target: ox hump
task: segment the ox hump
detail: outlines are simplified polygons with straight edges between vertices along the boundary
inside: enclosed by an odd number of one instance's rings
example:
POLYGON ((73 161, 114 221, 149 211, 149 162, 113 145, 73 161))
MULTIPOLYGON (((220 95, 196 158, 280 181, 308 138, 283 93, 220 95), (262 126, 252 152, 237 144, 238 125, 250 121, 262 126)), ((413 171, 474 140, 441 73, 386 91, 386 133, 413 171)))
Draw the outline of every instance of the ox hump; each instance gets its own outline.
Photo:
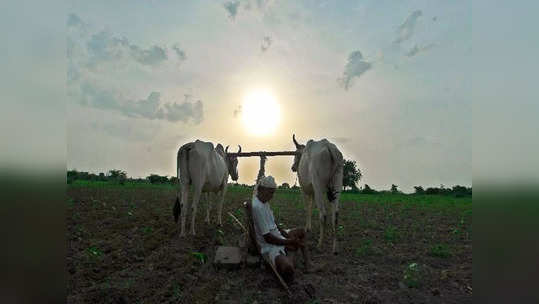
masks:
POLYGON ((202 147, 211 149, 212 151, 214 148, 214 147, 213 143, 209 142, 205 142, 197 139, 195 142, 198 146, 202 146, 202 147))

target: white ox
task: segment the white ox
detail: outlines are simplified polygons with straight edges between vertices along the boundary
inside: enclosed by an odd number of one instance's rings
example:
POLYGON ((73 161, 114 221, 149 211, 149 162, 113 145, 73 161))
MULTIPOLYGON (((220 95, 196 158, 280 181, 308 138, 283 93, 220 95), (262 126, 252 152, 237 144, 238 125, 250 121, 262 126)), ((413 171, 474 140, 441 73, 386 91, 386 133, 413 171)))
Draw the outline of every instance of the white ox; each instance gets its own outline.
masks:
MULTIPOLYGON (((218 200, 218 224, 222 226, 222 210, 224 197, 226 193, 229 174, 235 182, 238 178, 237 166, 238 161, 236 156, 232 156, 228 154, 228 145, 224 151, 223 146, 219 144, 214 148, 213 143, 196 140, 195 142, 187 143, 180 148, 177 155, 177 172, 180 183, 180 188, 177 194, 176 201, 173 210, 175 221, 178 222, 178 218, 181 214, 180 237, 185 236, 185 228, 186 214, 188 210, 188 203, 189 185, 193 186, 192 214, 191 231, 192 235, 195 235, 195 220, 197 211, 197 207, 202 193, 207 193, 206 198, 208 202, 206 221, 208 224, 211 218, 209 217, 211 205, 209 198, 209 193, 216 193, 218 200)), ((239 146, 239 152, 241 152, 241 146, 239 146)))
POLYGON ((294 163, 292 167, 292 171, 297 172, 298 178, 304 197, 306 212, 306 224, 305 229, 309 232, 312 228, 311 220, 312 208, 312 201, 315 201, 319 211, 320 229, 320 235, 318 247, 322 247, 323 238, 327 212, 326 207, 326 196, 332 210, 333 246, 333 253, 337 252, 336 228, 338 227, 338 219, 340 190, 342 189, 344 160, 342 154, 334 144, 325 139, 319 141, 309 140, 306 145, 299 144, 293 134, 293 141, 296 147, 297 154, 294 159, 294 163))

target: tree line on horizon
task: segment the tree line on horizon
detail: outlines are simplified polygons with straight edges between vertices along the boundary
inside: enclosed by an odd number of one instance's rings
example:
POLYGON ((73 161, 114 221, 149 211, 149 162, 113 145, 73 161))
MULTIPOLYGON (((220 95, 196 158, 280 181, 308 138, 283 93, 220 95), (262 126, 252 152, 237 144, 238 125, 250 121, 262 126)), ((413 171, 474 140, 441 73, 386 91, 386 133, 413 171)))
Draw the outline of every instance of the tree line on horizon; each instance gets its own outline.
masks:
POLYGON ((157 175, 159 174, 151 174, 144 178, 136 178, 128 177, 126 172, 122 170, 115 169, 109 170, 106 174, 102 172, 97 174, 89 172, 82 171, 78 171, 75 169, 67 171, 67 184, 71 184, 76 180, 92 181, 115 182, 123 185, 126 182, 137 182, 141 183, 162 184, 171 183, 169 184, 174 184, 178 181, 177 177, 171 176, 172 177, 157 175))
MULTIPOLYGON (((113 182, 122 185, 127 182, 136 183, 165 184, 178 184, 178 178, 174 176, 162 176, 158 174, 151 174, 144 178, 134 178, 128 177, 126 171, 115 169, 109 170, 106 174, 102 172, 97 174, 73 169, 67 171, 67 184, 71 184, 76 180, 92 181, 113 182)), ((389 190, 376 190, 367 184, 362 187, 356 186, 363 176, 355 161, 351 160, 344 160, 343 173, 343 187, 342 192, 349 193, 374 194, 393 193, 402 193, 395 184, 392 184, 389 190)), ((453 195, 457 197, 472 195, 472 187, 468 187, 457 185, 447 189, 443 184, 438 187, 429 187, 415 186, 413 194, 424 195, 453 195)), ((299 186, 295 184, 291 186, 284 181, 278 188, 284 190, 300 190, 299 186)), ((233 184, 246 187, 253 187, 254 185, 231 183, 233 184)))

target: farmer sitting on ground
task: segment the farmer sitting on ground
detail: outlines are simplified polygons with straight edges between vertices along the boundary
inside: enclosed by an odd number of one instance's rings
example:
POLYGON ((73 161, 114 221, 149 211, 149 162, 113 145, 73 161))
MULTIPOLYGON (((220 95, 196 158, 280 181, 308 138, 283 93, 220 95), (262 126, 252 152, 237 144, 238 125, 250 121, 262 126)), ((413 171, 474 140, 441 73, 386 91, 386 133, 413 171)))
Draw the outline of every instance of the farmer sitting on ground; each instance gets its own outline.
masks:
POLYGON ((252 213, 256 237, 258 243, 262 254, 268 253, 270 258, 274 263, 279 274, 288 282, 292 282, 294 278, 294 264, 292 258, 286 255, 286 251, 292 251, 301 250, 304 258, 306 272, 312 271, 312 267, 305 244, 306 235, 304 229, 295 229, 288 231, 283 230, 277 226, 269 203, 272 198, 277 186, 272 176, 264 177, 264 168, 265 156, 261 156, 261 166, 257 182, 252 200, 252 213))

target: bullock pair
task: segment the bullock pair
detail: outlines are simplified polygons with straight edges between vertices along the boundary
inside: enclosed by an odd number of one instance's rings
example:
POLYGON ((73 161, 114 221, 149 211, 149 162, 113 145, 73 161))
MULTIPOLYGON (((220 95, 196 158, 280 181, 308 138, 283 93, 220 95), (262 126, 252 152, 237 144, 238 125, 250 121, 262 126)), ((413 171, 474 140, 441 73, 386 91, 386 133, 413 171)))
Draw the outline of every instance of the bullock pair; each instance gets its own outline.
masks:
MULTIPOLYGON (((296 151, 292 171, 297 172, 300 185, 304 196, 306 212, 306 230, 310 231, 312 227, 311 220, 313 199, 319 211, 320 233, 318 247, 321 248, 327 216, 326 196, 329 202, 332 213, 333 253, 337 253, 336 229, 338 225, 338 218, 340 191, 342 187, 343 167, 344 161, 341 153, 335 145, 325 139, 319 141, 309 140, 306 145, 298 143, 293 134, 293 141, 296 147, 296 151)), ((202 192, 219 194, 218 215, 218 224, 221 225, 222 206, 228 181, 229 174, 235 182, 238 178, 237 167, 237 154, 231 155, 219 143, 214 150, 213 143, 197 141, 183 145, 178 151, 177 160, 178 177, 180 181, 180 190, 177 195, 174 211, 176 222, 181 213, 180 237, 185 235, 185 223, 188 201, 188 194, 189 186, 193 185, 193 195, 191 233, 195 234, 195 221, 197 206, 202 192)), ((212 204, 208 204, 206 221, 209 222, 209 209, 212 204)))

